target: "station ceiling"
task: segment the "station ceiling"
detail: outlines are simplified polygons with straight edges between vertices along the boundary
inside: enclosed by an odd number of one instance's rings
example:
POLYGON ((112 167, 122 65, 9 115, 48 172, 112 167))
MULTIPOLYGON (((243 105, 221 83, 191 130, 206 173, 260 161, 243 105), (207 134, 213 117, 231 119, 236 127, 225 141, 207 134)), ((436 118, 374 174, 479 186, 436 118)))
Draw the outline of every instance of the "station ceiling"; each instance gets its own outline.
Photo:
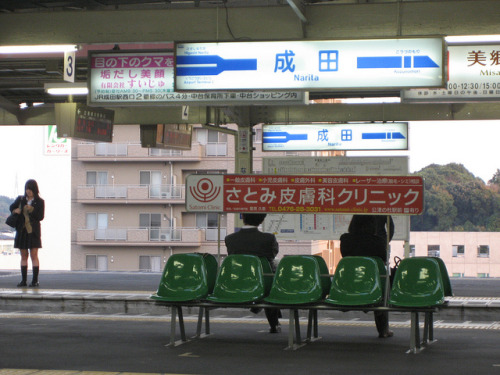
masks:
MULTIPOLYGON (((142 1, 94 0, 72 1, 44 0, 21 1, 0 1, 0 45, 68 44, 73 43, 81 46, 76 63, 76 81, 85 82, 87 78, 87 51, 94 49, 140 49, 146 46, 171 46, 173 41, 220 41, 287 40, 390 38, 400 37, 499 34, 500 2, 496 0, 335 0, 331 1, 313 0, 154 0, 142 1)), ((249 122, 304 121, 390 121, 413 120, 500 119, 500 106, 497 102, 484 103, 388 104, 359 105, 325 104, 299 107, 275 106, 251 108, 249 122)), ((35 124, 54 124, 53 103, 67 101, 66 97, 51 96, 45 93, 44 84, 62 82, 63 56, 0 55, 0 125, 35 124), (30 106, 38 101, 46 104, 36 108, 30 106), (20 103, 27 103, 28 108, 20 110, 20 103)), ((178 107, 135 108, 115 108, 115 123, 129 123, 182 122, 178 107)), ((310 93, 312 99, 322 99, 377 96, 399 96, 399 92, 386 91, 348 92, 325 92, 310 93)), ((192 109, 193 121, 206 122, 206 108, 192 109)))

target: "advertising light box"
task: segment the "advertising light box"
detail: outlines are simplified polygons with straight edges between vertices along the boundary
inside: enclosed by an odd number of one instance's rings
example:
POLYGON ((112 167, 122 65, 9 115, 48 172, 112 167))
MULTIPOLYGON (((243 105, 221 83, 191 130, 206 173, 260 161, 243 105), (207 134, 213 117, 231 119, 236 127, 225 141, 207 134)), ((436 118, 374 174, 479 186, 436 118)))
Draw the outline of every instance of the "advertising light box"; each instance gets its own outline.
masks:
POLYGON ((443 87, 443 47, 444 43, 442 38, 407 38, 401 39, 347 40, 315 41, 244 42, 190 43, 176 43, 175 91, 218 90, 279 90, 284 89, 313 90, 401 88, 424 87, 443 87))
POLYGON ((186 211, 191 212, 221 212, 290 213, 296 214, 313 213, 325 213, 395 215, 418 215, 423 213, 423 179, 419 176, 358 176, 344 175, 340 176, 310 175, 189 175, 186 179, 186 211))
POLYGON ((312 124, 263 125, 263 136, 262 147, 263 151, 314 151, 337 150, 408 150, 408 123, 399 122, 397 123, 354 123, 334 124, 326 123, 320 124, 316 123, 312 124))
POLYGON ((446 84, 446 88, 436 89, 411 89, 402 91, 402 95, 403 101, 408 102, 418 101, 423 102, 449 102, 498 100, 500 96, 500 44, 493 45, 470 45, 448 46, 448 80, 446 84))
POLYGON ((246 92, 188 93, 174 92, 174 57, 173 52, 165 51, 121 51, 113 52, 89 51, 89 67, 90 77, 88 101, 90 105, 121 106, 148 105, 192 105, 213 104, 235 105, 264 104, 269 105, 286 103, 303 105, 308 103, 308 92, 292 91, 291 90, 266 92, 259 91, 246 92))

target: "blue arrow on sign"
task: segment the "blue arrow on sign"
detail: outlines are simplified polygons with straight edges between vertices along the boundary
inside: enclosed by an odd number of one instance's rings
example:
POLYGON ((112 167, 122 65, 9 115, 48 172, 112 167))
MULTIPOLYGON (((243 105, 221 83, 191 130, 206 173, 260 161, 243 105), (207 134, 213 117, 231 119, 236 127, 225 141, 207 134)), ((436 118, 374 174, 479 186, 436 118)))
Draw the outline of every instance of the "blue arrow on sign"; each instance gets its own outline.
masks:
POLYGON ((308 138, 307 134, 290 134, 287 132, 264 132, 263 135, 263 143, 287 143, 288 141, 297 140, 307 140, 308 138))
POLYGON ((406 68, 437 68, 440 66, 432 60, 429 56, 423 55, 416 56, 382 56, 360 57, 357 58, 357 69, 383 69, 406 68))
POLYGON ((373 133, 362 133, 362 139, 365 139, 370 140, 368 139, 374 140, 381 139, 379 140, 388 139, 405 139, 405 136, 400 132, 375 132, 373 133))
POLYGON ((176 56, 176 76, 196 76, 217 75, 225 71, 230 71, 257 70, 257 59, 225 59, 216 55, 204 55, 200 56, 176 56))

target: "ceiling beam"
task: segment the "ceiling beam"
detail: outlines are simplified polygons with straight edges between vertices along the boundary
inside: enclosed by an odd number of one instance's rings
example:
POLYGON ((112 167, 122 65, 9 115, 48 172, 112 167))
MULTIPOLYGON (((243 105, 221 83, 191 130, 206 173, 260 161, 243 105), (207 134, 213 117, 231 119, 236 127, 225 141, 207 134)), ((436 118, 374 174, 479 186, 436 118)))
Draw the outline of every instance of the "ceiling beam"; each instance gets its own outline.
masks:
MULTIPOLYGON (((297 123, 320 122, 359 122, 382 121, 419 121, 484 120, 495 120, 500 119, 500 103, 429 104, 402 104, 392 103, 390 104, 314 104, 306 106, 286 106, 250 107, 250 119, 252 124, 265 123, 297 123)), ((143 108, 139 107, 115 108, 114 124, 119 125, 165 123, 181 123, 204 124, 210 122, 207 113, 206 107, 193 107, 189 111, 189 120, 182 120, 182 107, 155 107, 143 108)), ((0 125, 55 125, 55 118, 53 109, 49 105, 42 108, 35 107, 27 111, 23 110, 18 116, 6 111, 0 111, 0 125), (17 118, 22 119, 20 123, 17 118)))
POLYGON ((0 14, 0 45, 64 43, 146 43, 176 41, 212 41, 237 39, 256 40, 325 39, 342 39, 408 36, 463 35, 489 34, 498 29, 498 15, 500 11, 500 2, 495 0, 445 0, 415 2, 328 4, 310 4, 305 7, 304 16, 307 20, 304 35, 291 6, 271 6, 232 8, 227 10, 229 29, 226 23, 226 10, 222 8, 207 8, 121 11, 49 12, 0 14), (259 27, 255 27, 255 20, 259 20, 259 27))

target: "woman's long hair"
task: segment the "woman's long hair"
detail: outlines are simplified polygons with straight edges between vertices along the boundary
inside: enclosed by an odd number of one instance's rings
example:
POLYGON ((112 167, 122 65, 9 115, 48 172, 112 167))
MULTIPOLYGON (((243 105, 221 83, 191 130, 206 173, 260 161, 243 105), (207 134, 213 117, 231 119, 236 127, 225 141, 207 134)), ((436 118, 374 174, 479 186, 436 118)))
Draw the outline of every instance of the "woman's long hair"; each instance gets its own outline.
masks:
POLYGON ((24 196, 27 200, 26 191, 26 189, 30 189, 32 191, 35 198, 38 199, 40 198, 39 194, 39 190, 37 182, 33 179, 31 179, 27 181, 25 185, 25 192, 24 196))

